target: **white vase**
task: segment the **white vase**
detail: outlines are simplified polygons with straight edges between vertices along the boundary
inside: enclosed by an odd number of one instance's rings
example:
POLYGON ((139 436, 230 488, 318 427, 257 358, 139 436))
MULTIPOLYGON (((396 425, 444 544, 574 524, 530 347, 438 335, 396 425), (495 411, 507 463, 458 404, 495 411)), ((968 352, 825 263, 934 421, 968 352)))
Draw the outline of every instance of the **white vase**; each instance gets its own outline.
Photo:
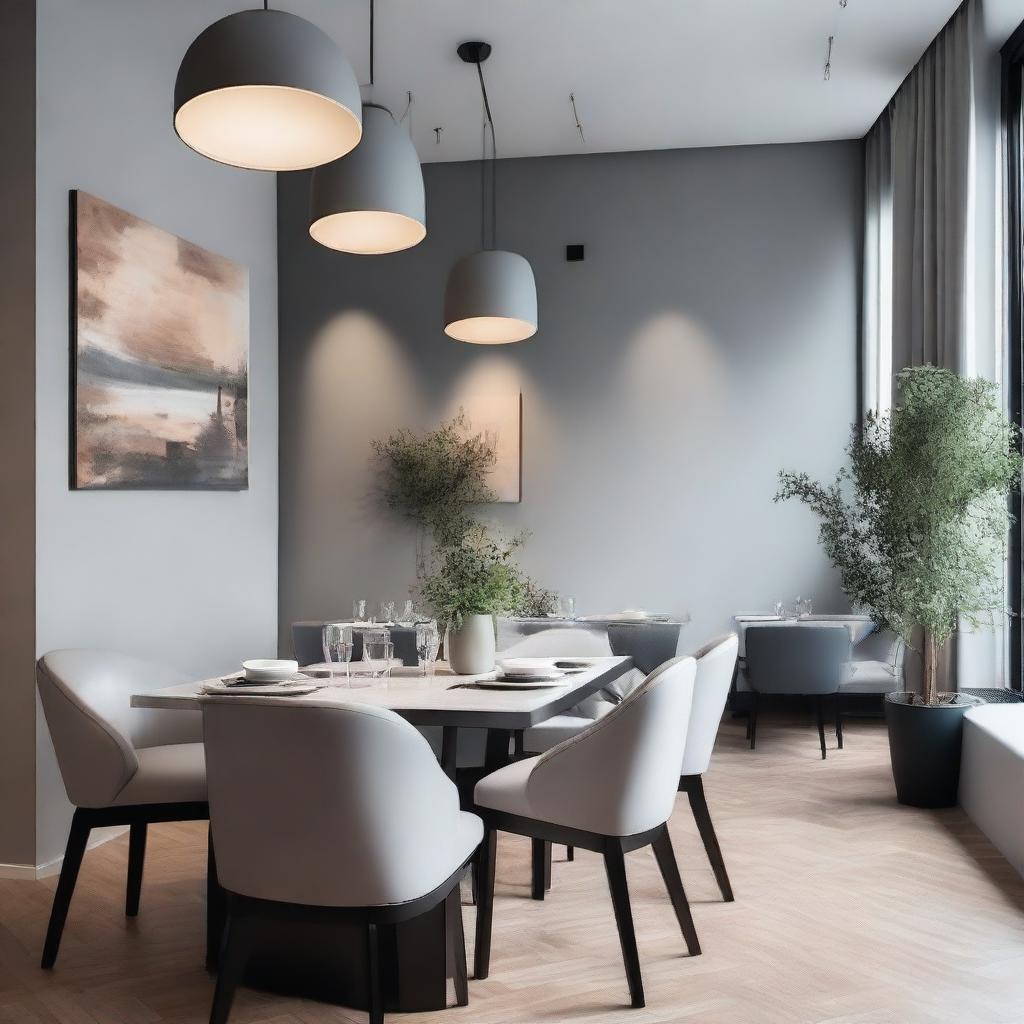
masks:
POLYGON ((474 675, 489 672, 495 667, 495 639, 493 617, 489 615, 475 614, 463 616, 463 625, 457 629, 452 625, 448 630, 446 644, 447 660, 454 673, 461 675, 474 675))

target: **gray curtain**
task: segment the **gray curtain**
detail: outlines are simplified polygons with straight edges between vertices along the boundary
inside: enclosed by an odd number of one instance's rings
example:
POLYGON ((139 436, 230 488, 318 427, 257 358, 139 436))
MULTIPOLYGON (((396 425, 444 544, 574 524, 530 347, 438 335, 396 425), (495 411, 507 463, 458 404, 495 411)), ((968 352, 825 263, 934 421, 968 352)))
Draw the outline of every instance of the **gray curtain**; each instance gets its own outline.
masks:
MULTIPOLYGON (((973 248, 973 39, 977 0, 965 0, 913 69, 865 139, 865 211, 862 352, 863 409, 887 410, 896 390, 891 375, 904 367, 931 364, 968 376, 974 373, 973 299, 969 261, 973 248)), ((944 647, 939 668, 941 689, 955 690, 958 671, 957 635, 944 647)), ((913 688, 921 677, 920 657, 910 650, 905 666, 908 684, 913 688)))
POLYGON ((970 280, 967 263, 972 241, 972 111, 973 107, 972 54, 973 12, 970 1, 961 5, 897 92, 892 111, 893 253, 892 304, 893 370, 930 363, 967 375, 973 370, 970 280))

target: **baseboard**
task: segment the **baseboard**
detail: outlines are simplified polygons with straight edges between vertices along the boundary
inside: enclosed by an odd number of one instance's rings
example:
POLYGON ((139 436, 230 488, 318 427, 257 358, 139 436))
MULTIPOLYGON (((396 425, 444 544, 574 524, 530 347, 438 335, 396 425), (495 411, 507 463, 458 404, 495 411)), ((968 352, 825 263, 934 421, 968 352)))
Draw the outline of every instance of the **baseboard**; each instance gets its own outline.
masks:
MULTIPOLYGON (((36 880, 52 876, 60 872, 63 860, 63 855, 45 863, 36 865, 24 864, 6 864, 0 863, 0 879, 27 880, 36 880)), ((91 850, 124 834, 128 831, 128 826, 111 826, 92 830, 86 850, 91 850)))

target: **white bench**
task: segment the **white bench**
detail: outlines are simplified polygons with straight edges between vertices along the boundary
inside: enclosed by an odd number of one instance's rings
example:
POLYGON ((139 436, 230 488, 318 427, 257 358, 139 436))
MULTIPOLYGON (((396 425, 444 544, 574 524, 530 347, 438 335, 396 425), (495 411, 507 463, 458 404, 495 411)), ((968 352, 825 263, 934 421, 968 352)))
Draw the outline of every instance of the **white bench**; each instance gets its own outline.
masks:
POLYGON ((989 704, 970 709, 965 716, 963 738, 959 801, 970 817, 1020 874, 1024 875, 1024 703, 1014 704, 989 704))

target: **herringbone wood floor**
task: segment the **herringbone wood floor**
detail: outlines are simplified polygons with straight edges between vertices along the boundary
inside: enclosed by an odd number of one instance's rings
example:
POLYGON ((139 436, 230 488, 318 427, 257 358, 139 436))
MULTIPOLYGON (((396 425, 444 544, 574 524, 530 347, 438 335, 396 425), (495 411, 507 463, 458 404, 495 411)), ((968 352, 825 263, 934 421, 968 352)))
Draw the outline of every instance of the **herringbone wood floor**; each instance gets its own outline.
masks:
MULTIPOLYGON (((411 1024, 521 1022, 698 1022, 702 1024, 934 1024, 1021 1024, 1024 1020, 1024 884, 959 810, 935 813, 899 808, 893 797, 884 728, 877 720, 849 724, 845 749, 820 762, 813 726, 765 715, 755 754, 745 749, 741 724, 725 721, 706 786, 738 901, 722 905, 683 796, 670 826, 705 954, 688 960, 649 849, 627 857, 648 1008, 630 1011, 602 864, 596 856, 581 851, 572 865, 555 861, 553 890, 543 904, 528 899, 528 844, 509 838, 500 844, 491 977, 470 985, 470 1007, 408 1018, 411 1024)), ((0 882, 0 1023, 8 1024, 155 1024, 205 1021, 213 987, 203 968, 205 830, 202 825, 152 826, 141 915, 132 922, 122 916, 127 838, 87 854, 56 971, 37 968, 54 882, 0 882)), ((315 1024, 366 1020, 357 1012, 244 990, 236 1001, 232 1024, 315 1024)), ((465 907, 470 942, 474 910, 465 907)))

